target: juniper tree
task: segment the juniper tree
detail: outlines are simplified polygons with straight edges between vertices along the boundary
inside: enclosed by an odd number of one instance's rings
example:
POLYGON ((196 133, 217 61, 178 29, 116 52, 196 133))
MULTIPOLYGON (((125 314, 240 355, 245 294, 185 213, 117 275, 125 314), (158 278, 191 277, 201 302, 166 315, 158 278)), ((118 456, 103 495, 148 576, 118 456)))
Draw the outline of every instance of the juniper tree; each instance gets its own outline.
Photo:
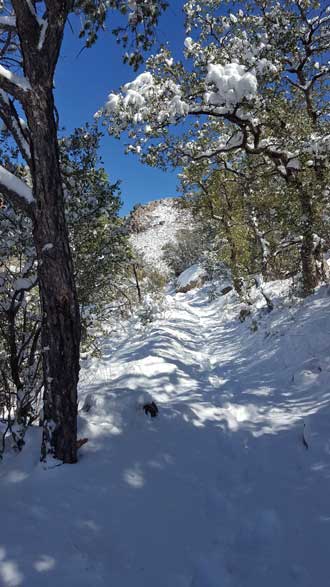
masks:
POLYGON ((326 174, 330 153, 329 88, 330 10, 323 1, 299 0, 253 0, 235 9, 231 3, 220 0, 189 0, 184 5, 186 20, 186 38, 184 42, 184 61, 175 61, 167 47, 147 60, 147 70, 131 82, 124 85, 121 92, 112 92, 100 113, 111 134, 117 136, 128 130, 129 142, 128 150, 137 153, 146 163, 165 167, 169 165, 184 166, 190 161, 207 161, 210 167, 225 168, 229 158, 243 154, 262 159, 268 174, 272 173, 285 182, 288 190, 295 191, 300 203, 301 260, 304 294, 310 293, 319 282, 318 267, 319 241, 316 234, 315 198, 326 189, 326 174), (182 134, 170 130, 182 123, 182 134))
MULTIPOLYGON (((242 156, 238 159, 227 159, 224 168, 210 168, 207 161, 191 162, 180 174, 180 184, 184 203, 191 208, 194 216, 204 228, 213 232, 213 247, 216 257, 230 265, 235 287, 240 292, 242 280, 250 274, 261 273, 265 280, 281 278, 297 273, 299 265, 299 254, 301 245, 300 228, 300 207, 296 192, 288 187, 285 181, 272 173, 268 175, 263 161, 255 157, 242 156)), ((317 224, 317 231, 324 239, 327 223, 317 224)), ((316 217, 320 217, 318 208, 316 217)))

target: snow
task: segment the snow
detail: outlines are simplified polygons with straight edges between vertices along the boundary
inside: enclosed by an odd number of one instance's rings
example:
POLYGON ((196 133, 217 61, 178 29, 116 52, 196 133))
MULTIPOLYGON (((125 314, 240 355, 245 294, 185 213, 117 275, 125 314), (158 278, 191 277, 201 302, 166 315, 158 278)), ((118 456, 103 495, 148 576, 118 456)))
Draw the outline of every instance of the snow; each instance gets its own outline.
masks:
POLYGON ((16 193, 19 197, 23 199, 29 204, 33 203, 34 199, 31 188, 24 182, 6 169, 0 165, 0 186, 3 185, 7 189, 16 193))
MULTIPOLYGON (((123 85, 121 94, 110 93, 104 108, 96 112, 94 116, 98 118, 103 115, 110 117, 113 115, 118 115, 124 125, 128 122, 130 116, 133 116, 134 123, 138 124, 149 119, 153 101, 158 97, 161 101, 161 108, 157 108, 156 116, 159 122, 167 119, 175 123, 176 117, 183 117, 187 115, 189 111, 188 105, 182 98, 182 88, 171 79, 166 80, 158 87, 153 76, 150 72, 147 71, 142 73, 132 81, 123 85)), ((173 59, 166 59, 168 66, 173 65, 173 59)), ((139 148, 134 145, 134 149, 139 148)))
POLYGON ((193 45, 193 41, 191 37, 186 37, 184 41, 184 46, 189 52, 192 49, 193 45))
MULTIPOLYGON (((25 138, 23 133, 22 132, 21 123, 22 119, 18 119, 20 120, 19 124, 16 119, 12 118, 12 124, 13 128, 15 128, 17 135, 20 139, 21 148, 23 149, 23 153, 22 154, 26 157, 27 161, 31 156, 30 148, 29 144, 25 138)), ((26 123, 25 126, 26 128, 26 123)))
POLYGON ((131 91, 136 92, 141 92, 142 95, 146 90, 148 91, 154 84, 153 75, 149 72, 144 72, 138 76, 131 82, 125 83, 124 88, 125 92, 128 93, 131 91))
POLYGON ((191 284, 196 283, 202 278, 205 277, 205 269, 197 263, 188 268, 179 275, 177 279, 177 289, 185 288, 191 284))
POLYGON ((45 252, 50 250, 53 249, 54 245, 51 243, 46 243, 42 248, 42 252, 45 252))
MULTIPOLYGON (((125 95, 123 102, 124 108, 126 109, 130 106, 135 106, 138 110, 144 106, 154 87, 154 80, 152 75, 148 72, 144 72, 135 78, 132 82, 126 83, 123 87, 123 91, 125 95)), ((118 94, 110 93, 107 101, 105 105, 105 110, 108 115, 118 110, 120 103, 120 98, 118 94)), ((95 117, 99 117, 99 113, 96 113, 95 117)))
POLYGON ((107 114, 109 114, 116 111, 117 108, 120 100, 118 95, 113 93, 109 94, 107 102, 105 107, 106 109, 107 114))
POLYGON ((326 286, 304 302, 288 301, 289 282, 264 283, 264 292, 274 300, 274 311, 267 314, 263 297, 254 289, 251 316, 242 323, 237 319, 242 306, 233 292, 210 303, 208 299, 208 286, 184 294, 168 295, 166 315, 143 330, 133 322, 121 338, 105 341, 102 359, 89 360, 81 374, 80 406, 89 405, 89 410, 80 409, 79 422, 80 437, 88 437, 77 466, 60 466, 55 462, 45 469, 38 462, 40 430, 36 428, 27 438, 27 446, 19 456, 8 452, 0 466, 0 513, 3 530, 0 545, 0 583, 2 587, 91 587, 262 587, 327 585, 329 568, 330 414, 329 406, 330 344, 330 292, 326 286), (153 398, 160 410, 157 418, 146 417, 141 406, 145 398, 153 398), (251 332, 251 319, 258 323, 258 331, 251 332))
POLYGON ((38 15, 35 7, 31 0, 27 0, 27 3, 30 11, 36 20, 40 28, 40 33, 38 45, 38 50, 41 51, 43 47, 48 26, 48 21, 38 15))
POLYGON ((137 253, 142 255, 147 263, 165 275, 169 274, 169 268, 163 255, 162 247, 169 243, 177 243, 177 230, 189 228, 191 221, 191 217, 186 209, 183 213, 176 204, 173 198, 162 199, 157 201, 157 205, 153 207, 156 202, 151 202, 145 207, 145 213, 146 224, 144 230, 138 233, 132 233, 130 236, 130 242, 133 248, 137 253))
POLYGON ((8 16, 1 16, 0 19, 0 28, 3 27, 15 28, 16 26, 16 17, 14 16, 10 16, 6 15, 8 16))
POLYGON ((2 76, 15 85, 20 89, 24 91, 27 91, 31 89, 31 87, 30 83, 27 78, 15 74, 1 65, 0 66, 0 76, 2 76))
POLYGON ((16 280, 13 284, 13 287, 14 291, 27 290, 28 290, 35 286, 37 282, 37 276, 32 276, 28 278, 20 278, 16 280))
POLYGON ((289 169, 291 169, 299 171, 301 168, 301 166, 300 162, 297 158, 293 158, 295 159, 292 159, 288 162, 287 167, 289 169))
POLYGON ((43 48, 44 43, 48 26, 48 22, 47 19, 45 19, 38 17, 38 21, 40 28, 40 35, 38 45, 38 49, 40 52, 43 48))
POLYGON ((236 63, 230 63, 225 65, 217 64, 208 64, 208 73, 206 79, 206 83, 215 85, 216 91, 205 93, 205 100, 207 104, 223 106, 230 108, 235 107, 245 99, 250 100, 256 96, 258 86, 256 77, 254 73, 246 71, 245 67, 236 63))

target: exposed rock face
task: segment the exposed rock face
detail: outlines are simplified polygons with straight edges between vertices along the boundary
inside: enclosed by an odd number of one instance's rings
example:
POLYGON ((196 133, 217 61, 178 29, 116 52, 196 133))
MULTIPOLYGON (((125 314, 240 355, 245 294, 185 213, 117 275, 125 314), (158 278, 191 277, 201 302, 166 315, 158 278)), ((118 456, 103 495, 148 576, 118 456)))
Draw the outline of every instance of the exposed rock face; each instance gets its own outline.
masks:
POLYGON ((147 204, 138 206, 132 211, 128 219, 128 227, 131 234, 130 239, 131 244, 136 253, 142 255, 146 262, 165 275, 169 275, 169 269, 164 258, 162 249, 166 244, 176 242, 176 234, 178 230, 191 226, 192 220, 190 212, 180 207, 180 198, 167 198, 153 201, 147 204))
POLYGON ((175 200, 171 198, 167 200, 156 200, 144 205, 138 205, 131 213, 129 219, 129 229, 133 234, 137 234, 142 233, 151 228, 155 227, 155 226, 164 224, 164 220, 159 222, 159 215, 158 213, 161 209, 161 207, 173 207, 175 200))

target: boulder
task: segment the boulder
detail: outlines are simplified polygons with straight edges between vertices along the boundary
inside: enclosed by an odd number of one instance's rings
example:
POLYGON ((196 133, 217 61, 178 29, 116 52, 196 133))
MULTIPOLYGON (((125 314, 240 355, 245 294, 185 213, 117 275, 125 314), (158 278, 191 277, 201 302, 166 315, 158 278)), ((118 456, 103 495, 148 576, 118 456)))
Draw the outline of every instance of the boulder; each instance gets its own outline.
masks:
POLYGON ((230 286, 223 287, 221 290, 221 294, 224 295, 225 295, 231 291, 232 291, 233 287, 229 285, 230 286))
POLYGON ((177 279, 176 286, 176 293, 185 293, 195 288, 200 288, 207 280, 207 275, 205 269, 198 264, 194 264, 179 275, 177 279))

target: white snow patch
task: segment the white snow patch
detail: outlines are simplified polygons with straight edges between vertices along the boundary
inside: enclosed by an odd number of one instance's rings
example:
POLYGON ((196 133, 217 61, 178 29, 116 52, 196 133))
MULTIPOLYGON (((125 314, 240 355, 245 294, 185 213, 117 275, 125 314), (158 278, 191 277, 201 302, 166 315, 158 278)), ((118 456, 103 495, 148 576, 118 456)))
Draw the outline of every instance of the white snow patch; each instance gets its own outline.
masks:
POLYGON ((0 184, 4 185, 7 189, 11 191, 16 192, 19 197, 23 198, 26 202, 30 204, 34 202, 34 199, 31 188, 24 182, 6 169, 0 165, 0 184))
POLYGON ((14 291, 27 290, 36 285, 37 281, 37 276, 32 276, 28 278, 19 278, 15 281, 13 285, 14 291))
MULTIPOLYGON (((138 233, 132 233, 130 236, 130 241, 133 248, 138 254, 142 254, 147 263, 166 275, 169 275, 169 268, 164 257, 163 250, 164 245, 177 242, 177 231, 189 227, 191 220, 189 213, 180 209, 172 198, 157 200, 157 205, 153 207, 148 204, 145 208, 147 221, 144 229, 138 233)), ((154 201, 149 204, 153 205, 154 201)))
POLYGON ((16 17, 12 16, 1 16, 0 19, 0 28, 3 27, 15 28, 16 26, 16 17))
POLYGON ((194 264, 181 273, 177 278, 177 289, 185 288, 191 284, 198 283, 201 279, 205 278, 205 270, 202 266, 198 264, 194 264))
POLYGON ((17 455, 7 451, 0 465, 0 516, 4 530, 0 543, 0 585, 8 586, 97 587, 207 587, 299 586, 326 585, 329 571, 330 413, 330 298, 327 286, 302 302, 289 299, 289 282, 266 283, 262 286, 274 303, 274 310, 267 314, 257 287, 252 295, 251 317, 241 323, 238 318, 242 305, 233 291, 209 303, 207 286, 184 294, 168 295, 166 314, 141 333, 133 322, 126 325, 121 338, 105 340, 102 359, 90 359, 87 369, 81 371, 80 405, 93 404, 89 410, 79 412, 79 437, 90 439, 80 450, 80 462, 73 466, 57 466, 44 470, 39 466, 40 428, 32 428, 23 451, 17 455), (152 400, 160 410, 156 418, 146 417, 142 406, 152 400), (252 334, 249 325, 252 317, 258 321, 258 330, 252 334))
POLYGON ((0 65, 0 76, 2 76, 22 90, 27 91, 31 89, 31 87, 30 83, 28 79, 22 76, 19 76, 15 74, 6 68, 4 66, 0 65))
POLYGON ((217 64, 208 64, 208 73, 206 79, 206 83, 215 85, 216 91, 206 92, 205 97, 206 103, 213 105, 225 106, 231 109, 241 102, 245 99, 251 100, 256 96, 258 87, 256 75, 252 72, 248 72, 244 66, 236 63, 230 63, 225 65, 217 64))

